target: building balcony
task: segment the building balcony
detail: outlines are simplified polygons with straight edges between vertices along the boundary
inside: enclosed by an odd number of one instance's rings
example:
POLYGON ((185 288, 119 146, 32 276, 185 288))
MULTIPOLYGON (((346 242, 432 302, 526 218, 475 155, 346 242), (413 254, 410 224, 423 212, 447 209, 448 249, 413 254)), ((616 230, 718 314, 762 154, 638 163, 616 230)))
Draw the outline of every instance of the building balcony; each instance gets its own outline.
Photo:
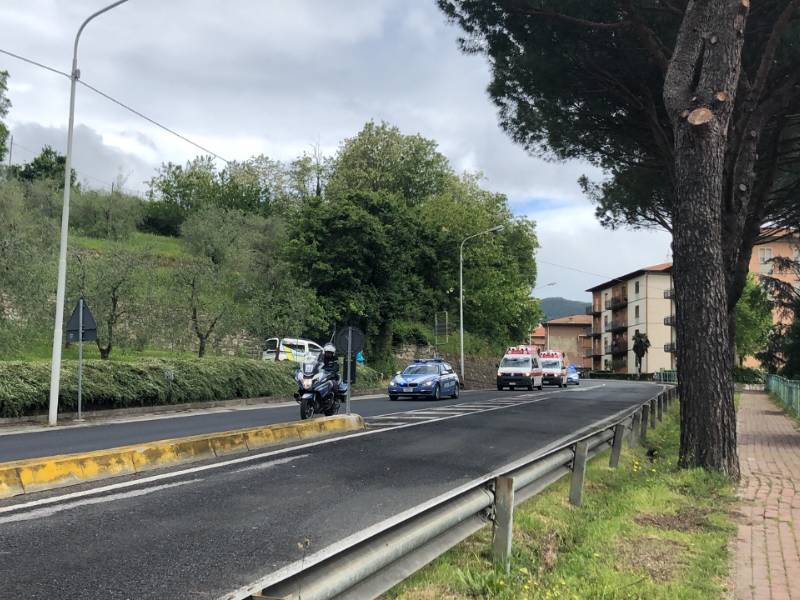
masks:
POLYGON ((670 288, 670 289, 664 291, 663 293, 664 299, 674 299, 675 295, 674 289, 670 288))
POLYGON ((605 332, 611 332, 625 330, 628 326, 627 321, 619 320, 613 320, 606 324, 604 328, 605 332))
POLYGON ((616 343, 611 345, 610 350, 612 355, 618 355, 627 354, 628 350, 627 342, 622 342, 620 343, 616 343))
POLYGON ((676 344, 673 342, 664 345, 664 352, 669 353, 675 353, 676 351, 676 344))
POLYGON ((675 326, 676 322, 676 318, 675 315, 671 315, 664 317, 663 321, 665 326, 675 326))
POLYGON ((613 297, 607 302, 606 306, 607 310, 612 310, 612 311, 621 309, 627 306, 628 300, 626 296, 619 296, 617 297, 613 297))

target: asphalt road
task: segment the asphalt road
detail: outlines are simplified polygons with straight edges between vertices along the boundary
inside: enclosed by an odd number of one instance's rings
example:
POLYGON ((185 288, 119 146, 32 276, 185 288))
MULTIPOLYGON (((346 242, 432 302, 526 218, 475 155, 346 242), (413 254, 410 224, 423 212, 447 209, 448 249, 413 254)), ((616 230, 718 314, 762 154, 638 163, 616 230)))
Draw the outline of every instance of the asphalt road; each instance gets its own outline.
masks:
MULTIPOLYGON (((5 434, 0 429, 0 462, 97 450, 164 439, 218 432, 282 422, 299 420, 299 409, 297 403, 290 406, 266 406, 259 408, 246 407, 191 415, 159 415, 149 420, 133 419, 124 422, 92 424, 42 430, 33 432, 5 434)), ((482 400, 497 396, 497 392, 468 391, 462 393, 459 400, 447 399, 436 402, 420 399, 389 401, 388 397, 352 401, 352 411, 366 417, 435 406, 444 406, 471 400, 482 400)), ((508 396, 518 395, 522 392, 504 392, 508 396)))
POLYGON ((108 483, 72 494, 33 496, 0 503, 0 598, 61 598, 104 599, 217 598, 317 552, 342 539, 503 466, 580 429, 654 396, 661 387, 638 383, 608 382, 598 386, 512 395, 489 391, 484 398, 462 398, 460 406, 441 406, 378 420, 401 423, 342 438, 315 442, 298 447, 235 458, 161 474, 158 480, 127 480, 108 490, 108 483))

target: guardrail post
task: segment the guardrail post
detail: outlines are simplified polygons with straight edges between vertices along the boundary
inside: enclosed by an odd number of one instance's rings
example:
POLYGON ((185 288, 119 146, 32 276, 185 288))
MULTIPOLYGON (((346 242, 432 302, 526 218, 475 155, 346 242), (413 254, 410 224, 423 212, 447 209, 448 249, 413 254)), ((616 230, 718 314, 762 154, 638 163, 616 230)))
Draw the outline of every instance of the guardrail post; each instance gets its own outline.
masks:
POLYGON ((633 415, 629 440, 629 448, 635 448, 638 444, 640 432, 642 431, 642 420, 643 410, 641 409, 636 411, 633 415))
POLYGON ((502 564, 506 573, 510 572, 510 558, 512 546, 513 528, 514 493, 514 478, 502 476, 495 479, 495 499, 494 526, 492 548, 494 561, 498 564, 502 564))
POLYGON ((663 421, 663 394, 659 394, 656 399, 657 413, 657 419, 659 422, 663 421))
POLYGON ((614 434, 612 446, 612 450, 609 461, 609 468, 617 468, 618 466, 621 453, 624 435, 626 427, 625 423, 619 423, 614 428, 614 434))
POLYGON ((569 499, 571 504, 575 506, 580 506, 582 502, 582 496, 585 474, 588 451, 588 444, 586 441, 576 442, 575 454, 572 467, 572 473, 570 493, 569 499))
POLYGON ((650 403, 644 403, 641 408, 641 421, 640 440, 642 441, 646 440, 649 419, 650 411, 650 403))
POLYGON ((651 429, 656 429, 656 399, 651 399, 650 404, 650 425, 651 429))

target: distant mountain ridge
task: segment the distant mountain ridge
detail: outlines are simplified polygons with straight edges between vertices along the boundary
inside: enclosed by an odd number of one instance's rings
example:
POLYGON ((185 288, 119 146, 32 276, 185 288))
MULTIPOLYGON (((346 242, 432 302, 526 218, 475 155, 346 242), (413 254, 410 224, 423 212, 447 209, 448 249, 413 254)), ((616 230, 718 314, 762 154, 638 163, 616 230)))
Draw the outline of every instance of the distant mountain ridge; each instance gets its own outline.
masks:
POLYGON ((561 297, 542 298, 540 304, 545 316, 546 321, 572 315, 581 314, 585 314, 586 307, 590 306, 590 302, 584 302, 566 299, 561 297))

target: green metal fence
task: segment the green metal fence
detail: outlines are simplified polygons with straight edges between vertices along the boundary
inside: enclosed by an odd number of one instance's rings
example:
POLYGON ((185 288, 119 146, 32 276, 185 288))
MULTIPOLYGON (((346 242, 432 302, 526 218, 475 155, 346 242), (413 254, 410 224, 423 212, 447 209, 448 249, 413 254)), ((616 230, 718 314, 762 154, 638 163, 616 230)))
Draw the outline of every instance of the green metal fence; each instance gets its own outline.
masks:
POLYGON ((791 380, 775 375, 767 375, 766 390, 778 398, 787 410, 796 416, 800 417, 800 381, 796 380, 791 380))
POLYGON ((673 383, 677 384, 677 371, 673 370, 662 370, 653 374, 654 380, 657 381, 669 383, 673 383))

